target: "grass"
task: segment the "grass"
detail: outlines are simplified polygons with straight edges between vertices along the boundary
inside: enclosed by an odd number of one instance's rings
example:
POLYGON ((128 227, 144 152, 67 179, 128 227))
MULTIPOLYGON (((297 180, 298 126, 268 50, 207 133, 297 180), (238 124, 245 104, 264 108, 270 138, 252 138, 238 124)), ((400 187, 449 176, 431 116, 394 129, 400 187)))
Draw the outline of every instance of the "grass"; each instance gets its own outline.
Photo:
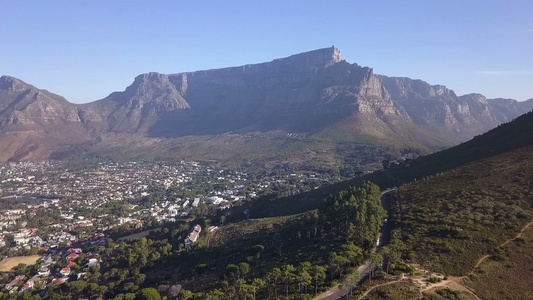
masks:
POLYGON ((533 229, 529 228, 524 233, 522 238, 511 242, 506 245, 506 259, 499 261, 490 259, 483 262, 475 274, 465 281, 465 284, 475 290, 479 297, 483 299, 533 299, 533 291, 531 288, 531 282, 533 282, 533 229))
POLYGON ((0 262, 0 272, 6 272, 11 271, 11 269, 21 263, 28 265, 34 264, 38 261, 37 260, 41 258, 41 256, 37 255, 33 255, 29 256, 22 256, 5 258, 1 261, 0 262))

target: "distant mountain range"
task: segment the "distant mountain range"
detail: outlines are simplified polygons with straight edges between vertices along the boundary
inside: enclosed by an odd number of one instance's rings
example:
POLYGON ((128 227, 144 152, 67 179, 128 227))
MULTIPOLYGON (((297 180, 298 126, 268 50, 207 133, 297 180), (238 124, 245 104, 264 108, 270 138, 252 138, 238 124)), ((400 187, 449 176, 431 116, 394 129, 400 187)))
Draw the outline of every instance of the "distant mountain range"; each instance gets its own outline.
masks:
POLYGON ((415 153, 427 153, 462 142, 533 109, 533 99, 524 102, 508 99, 487 99, 479 93, 459 96, 444 86, 432 85, 420 80, 375 75, 372 69, 343 61, 339 49, 332 47, 299 54, 265 63, 228 68, 167 75, 155 73, 141 74, 122 92, 115 92, 103 99, 85 104, 72 104, 62 97, 7 76, 0 77, 0 161, 66 158, 80 155, 113 158, 164 158, 209 159, 230 163, 287 164, 297 166, 323 166, 340 169, 347 165, 358 167, 376 163, 384 159, 415 153))

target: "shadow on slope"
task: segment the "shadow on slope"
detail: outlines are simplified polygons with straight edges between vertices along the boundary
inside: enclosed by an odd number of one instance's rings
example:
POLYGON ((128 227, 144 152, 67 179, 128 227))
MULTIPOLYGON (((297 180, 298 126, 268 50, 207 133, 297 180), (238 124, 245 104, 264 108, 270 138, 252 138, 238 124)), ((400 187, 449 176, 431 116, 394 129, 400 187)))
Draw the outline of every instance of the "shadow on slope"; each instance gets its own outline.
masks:
POLYGON ((503 124, 488 132, 458 146, 413 160, 404 162, 390 168, 359 176, 353 179, 318 188, 318 189, 292 196, 277 199, 273 196, 260 199, 252 204, 253 217, 268 217, 289 215, 299 213, 318 208, 327 196, 352 186, 357 186, 366 181, 370 181, 385 189, 394 187, 438 173, 453 169, 461 166, 527 146, 533 145, 533 112, 529 112, 508 123, 503 124))

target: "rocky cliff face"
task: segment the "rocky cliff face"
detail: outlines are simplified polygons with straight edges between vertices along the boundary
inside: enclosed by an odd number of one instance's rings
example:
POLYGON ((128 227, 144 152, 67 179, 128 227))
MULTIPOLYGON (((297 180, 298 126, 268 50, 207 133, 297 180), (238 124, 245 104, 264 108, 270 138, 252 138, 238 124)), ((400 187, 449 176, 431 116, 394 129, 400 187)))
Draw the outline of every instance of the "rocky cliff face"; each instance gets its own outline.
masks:
POLYGON ((397 109, 408 115, 415 123, 428 129, 432 132, 456 143, 465 141, 476 135, 487 131, 532 109, 532 103, 520 102, 514 100, 488 100, 481 94, 471 94, 458 96, 451 90, 441 85, 431 85, 421 80, 415 80, 408 78, 404 78, 380 76, 381 81, 389 92, 397 109))
POLYGON ((264 131, 281 129, 289 131, 306 132, 315 131, 352 113, 393 114, 397 113, 388 94, 370 68, 363 68, 355 64, 349 64, 342 60, 339 50, 333 47, 300 54, 266 63, 229 68, 168 75, 153 73, 138 76, 133 84, 123 92, 113 94, 95 104, 104 108, 108 122, 109 130, 120 132, 134 132, 157 136, 178 136, 192 134, 211 134, 225 132, 264 131))
MULTIPOLYGON (((176 141, 173 146, 161 146, 163 155, 172 147, 181 154, 204 152, 204 148, 215 147, 228 149, 226 135, 231 135, 231 143, 237 145, 233 151, 265 151, 265 145, 272 145, 272 136, 281 137, 274 142, 277 148, 287 145, 289 156, 303 152, 306 159, 311 159, 321 153, 330 153, 342 157, 347 153, 359 161, 362 154, 353 149, 364 149, 369 163, 391 155, 392 148, 397 153, 413 151, 431 151, 468 139, 533 108, 533 100, 524 103, 503 99, 488 100, 478 94, 459 96, 445 87, 407 78, 396 78, 374 75, 373 69, 346 62, 335 46, 303 53, 264 63, 227 68, 174 74, 147 73, 137 76, 132 84, 122 92, 116 92, 101 100, 81 105, 73 105, 61 97, 6 76, 0 79, 0 160, 46 158, 54 151, 69 145, 110 144, 115 148, 124 147, 114 141, 123 137, 129 146, 135 148, 137 144, 154 145, 153 141, 176 141), (207 143, 190 147, 188 136, 204 136, 217 137, 216 147, 207 143)), ((217 159, 216 151, 207 151, 212 159, 217 159)))
POLYGON ((490 107, 492 108, 491 111, 495 117, 503 122, 507 122, 511 121, 515 118, 525 113, 533 110, 533 99, 531 99, 521 102, 511 99, 495 98, 497 99, 489 99, 487 100, 490 107))
POLYGON ((38 159, 48 156, 57 148, 58 144, 66 144, 83 142, 91 139, 90 135, 85 128, 80 115, 80 109, 63 98, 44 90, 40 90, 13 77, 3 76, 0 80, 0 162, 10 159, 33 158, 38 159))
POLYGON ((40 90, 15 78, 6 76, 0 78, 0 99, 5 100, 0 102, 0 128, 7 130, 42 130, 49 126, 71 123, 80 123, 77 107, 59 96, 44 90, 40 90))

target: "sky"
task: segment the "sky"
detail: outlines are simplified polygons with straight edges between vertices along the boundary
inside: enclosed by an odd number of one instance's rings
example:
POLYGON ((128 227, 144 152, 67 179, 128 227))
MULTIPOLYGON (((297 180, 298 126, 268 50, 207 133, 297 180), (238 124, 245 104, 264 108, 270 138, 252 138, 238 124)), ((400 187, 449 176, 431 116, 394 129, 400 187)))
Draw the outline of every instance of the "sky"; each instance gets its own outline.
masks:
POLYGON ((303 52, 335 45, 347 62, 372 67, 377 74, 407 77, 447 86, 459 95, 476 92, 491 98, 511 98, 522 101, 533 97, 533 0, 496 1, 450 0, 443 1, 403 0, 332 1, 248 0, 201 1, 73 0, 28 0, 22 1, 0 0, 0 74, 16 77, 39 88, 58 94, 75 103, 84 103, 104 98, 112 92, 124 90, 138 74, 153 72, 168 74, 265 62, 303 52))

